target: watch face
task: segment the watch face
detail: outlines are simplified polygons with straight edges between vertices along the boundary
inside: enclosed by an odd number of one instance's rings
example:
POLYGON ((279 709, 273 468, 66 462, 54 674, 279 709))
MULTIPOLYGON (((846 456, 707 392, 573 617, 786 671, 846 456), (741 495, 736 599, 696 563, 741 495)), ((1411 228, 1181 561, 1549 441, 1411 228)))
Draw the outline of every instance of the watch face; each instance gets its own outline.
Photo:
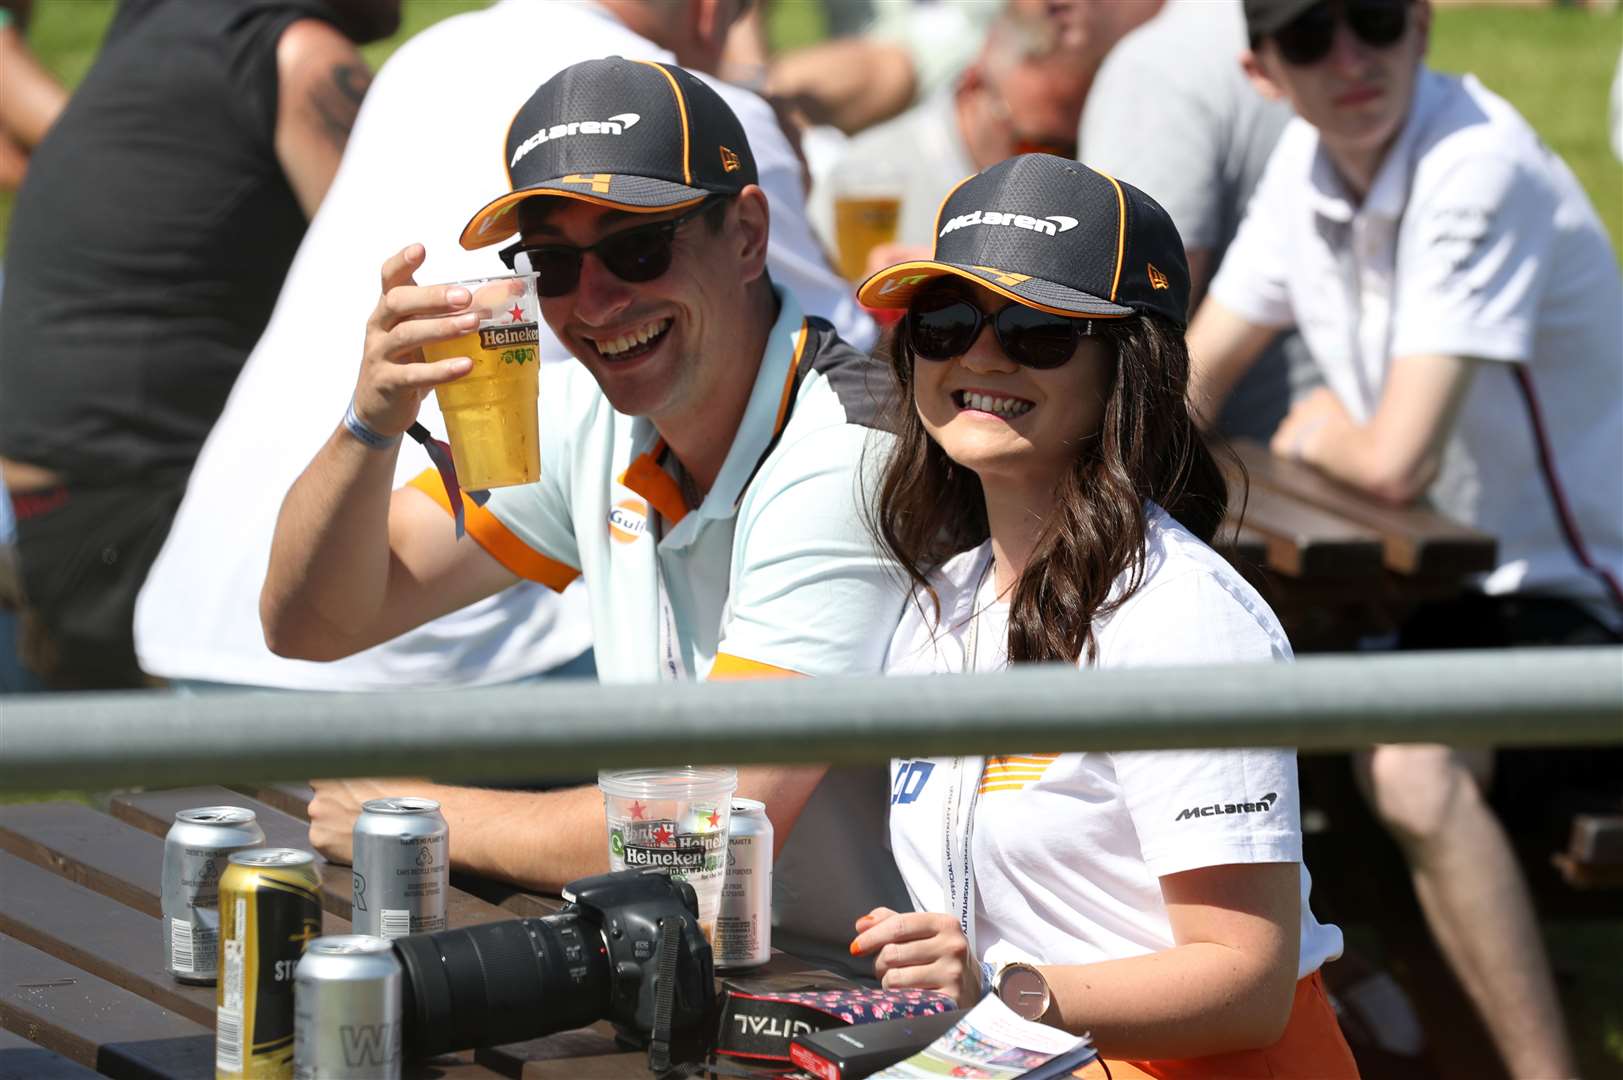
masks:
POLYGON ((1050 1001, 1050 992, 1046 981, 1036 969, 1028 965, 1018 964, 1004 968, 998 987, 998 997, 1018 1015, 1029 1020, 1037 1020, 1047 1011, 1050 1001))

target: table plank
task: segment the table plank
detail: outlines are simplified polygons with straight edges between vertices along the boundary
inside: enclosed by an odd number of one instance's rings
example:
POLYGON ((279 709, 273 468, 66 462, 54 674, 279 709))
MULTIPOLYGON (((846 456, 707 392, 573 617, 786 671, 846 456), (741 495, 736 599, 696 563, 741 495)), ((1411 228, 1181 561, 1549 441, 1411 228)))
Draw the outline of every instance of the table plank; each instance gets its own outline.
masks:
POLYGON ((1425 506, 1390 506, 1337 481, 1306 465, 1278 457, 1258 442, 1237 439, 1233 448, 1245 467, 1255 489, 1259 487, 1279 492, 1373 530, 1381 539, 1384 565, 1398 574, 1462 577, 1491 570, 1496 564, 1496 538, 1455 521, 1425 506))
POLYGON ((274 807, 293 817, 308 821, 308 805, 313 795, 313 789, 308 783, 277 783, 273 784, 233 786, 234 791, 274 807))
POLYGON ((96 1073, 17 1034, 0 1028, 0 1080, 96 1080, 96 1073))
MULTIPOLYGON (((298 818, 234 790, 221 787, 198 787, 123 794, 113 797, 110 808, 116 817, 160 837, 166 834, 176 811, 207 805, 231 805, 253 810, 266 834, 267 845, 310 849, 307 824, 298 818)), ((353 880, 351 869, 346 865, 329 862, 317 854, 322 881, 322 900, 324 909, 347 920, 352 914, 353 880)), ((454 886, 447 895, 447 917, 451 928, 513 918, 512 913, 454 886)))
POLYGON ((80 1064, 115 1078, 184 1077, 208 1076, 213 1073, 214 1035, 208 1028, 5 935, 0 937, 0 1025, 80 1064))
POLYGON ((1242 506, 1239 499, 1238 471, 1229 466, 1231 493, 1231 519, 1259 534, 1264 540, 1269 568, 1294 578, 1351 578, 1372 579, 1380 573, 1382 552, 1380 537, 1372 530, 1263 486, 1252 485, 1242 506))
MULTIPOLYGON (((78 803, 36 803, 0 807, 0 849, 155 918, 161 917, 162 840, 78 803)), ((322 934, 350 933, 350 920, 328 911, 323 913, 322 934)))
POLYGON ((161 922, 8 854, 0 852, 0 932, 205 1026, 212 1026, 215 1006, 215 987, 178 983, 168 974, 162 950, 161 922))

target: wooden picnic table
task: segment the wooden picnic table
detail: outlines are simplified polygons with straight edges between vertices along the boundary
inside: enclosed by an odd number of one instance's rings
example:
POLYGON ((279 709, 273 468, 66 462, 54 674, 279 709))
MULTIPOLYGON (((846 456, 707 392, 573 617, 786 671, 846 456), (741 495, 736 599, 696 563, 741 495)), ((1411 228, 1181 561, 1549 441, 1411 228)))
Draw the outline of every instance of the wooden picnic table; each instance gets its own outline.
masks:
MULTIPOLYGON (((105 812, 71 801, 0 806, 0 1080, 42 1080, 98 1076, 168 1080, 213 1077, 215 987, 178 984, 166 971, 159 925, 163 839, 178 809, 226 803, 255 810, 269 845, 310 849, 303 811, 310 789, 299 784, 242 791, 210 787, 113 795, 105 812)), ((617 1045, 611 1025, 601 1023, 521 1043, 466 1051, 407 1068, 406 1075, 454 1080, 626 1080, 649 1077, 645 1053, 617 1045)), ((454 875, 446 913, 451 927, 555 912, 561 900, 454 875)), ((321 861, 324 934, 350 932, 351 868, 321 861)), ((763 972, 795 971, 807 966, 779 953, 763 972)))
POLYGON ((1342 484, 1309 467, 1276 457, 1254 440, 1234 440, 1232 456, 1217 450, 1230 482, 1230 517, 1218 548, 1252 580, 1279 615, 1296 649, 1303 652, 1350 649, 1365 637, 1390 633, 1420 604, 1457 595, 1477 575, 1492 569, 1496 559, 1496 539, 1419 505, 1398 508, 1342 484))

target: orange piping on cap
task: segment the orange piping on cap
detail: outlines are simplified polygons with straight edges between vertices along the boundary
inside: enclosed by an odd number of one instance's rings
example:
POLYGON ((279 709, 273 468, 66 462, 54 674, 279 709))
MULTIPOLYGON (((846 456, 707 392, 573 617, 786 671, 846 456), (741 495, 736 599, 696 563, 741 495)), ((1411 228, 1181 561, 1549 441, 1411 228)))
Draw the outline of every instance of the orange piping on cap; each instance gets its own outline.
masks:
POLYGON ((642 63, 659 71, 669 83, 677 102, 681 119, 684 173, 684 182, 691 185, 690 149, 689 126, 684 97, 676 80, 664 66, 651 61, 640 60, 636 63, 642 63))
POLYGON ((972 174, 958 181, 946 194, 939 205, 934 220, 932 246, 939 240, 940 236, 941 217, 947 203, 955 192, 962 186, 979 174, 972 174))
MULTIPOLYGON (((1048 305, 1017 294, 985 278, 947 263, 931 261, 914 261, 895 265, 869 279, 858 292, 859 302, 871 308, 905 307, 905 304, 876 304, 869 295, 869 288, 891 274, 912 270, 936 270, 936 276, 953 275, 973 283, 1030 308, 1071 318, 1102 319, 1124 318, 1129 316, 1116 314, 1085 314, 1048 305)), ((911 298, 912 293, 927 282, 920 282, 913 290, 901 295, 911 298)))
POLYGON ((1113 176, 1096 169, 1094 171, 1109 181, 1116 193, 1118 201, 1118 247, 1117 260, 1109 300, 1115 302, 1124 260, 1126 220, 1125 197, 1120 184, 1113 176))

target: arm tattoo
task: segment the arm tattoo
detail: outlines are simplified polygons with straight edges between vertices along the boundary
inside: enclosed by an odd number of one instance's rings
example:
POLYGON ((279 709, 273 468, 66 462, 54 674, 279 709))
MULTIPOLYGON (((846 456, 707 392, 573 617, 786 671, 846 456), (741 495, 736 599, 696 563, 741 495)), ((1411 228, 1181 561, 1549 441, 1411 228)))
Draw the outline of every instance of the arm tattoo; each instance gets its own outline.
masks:
POLYGON ((333 66, 330 81, 318 85, 309 93, 309 104, 319 119, 324 134, 341 152, 346 144, 360 105, 372 79, 371 71, 363 64, 340 63, 333 66))

